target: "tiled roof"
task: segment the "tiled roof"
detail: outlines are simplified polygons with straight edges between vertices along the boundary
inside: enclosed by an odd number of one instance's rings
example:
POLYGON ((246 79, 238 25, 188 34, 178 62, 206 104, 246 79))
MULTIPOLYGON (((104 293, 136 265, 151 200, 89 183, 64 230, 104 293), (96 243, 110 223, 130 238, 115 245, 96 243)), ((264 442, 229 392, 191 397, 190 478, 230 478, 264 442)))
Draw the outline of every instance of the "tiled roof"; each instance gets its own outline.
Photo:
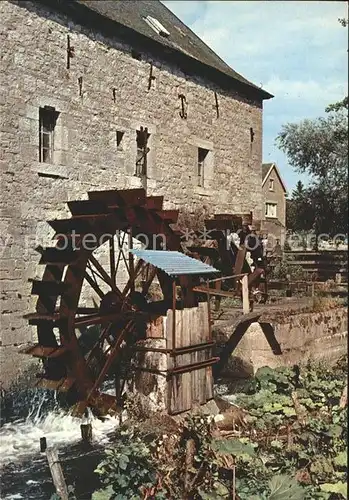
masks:
MULTIPOLYGON (((179 19, 163 4, 158 0, 75 0, 74 3, 83 6, 88 9, 105 18, 125 27, 158 43, 165 49, 172 49, 190 58, 194 59, 211 68, 236 81, 257 93, 261 99, 269 99, 273 96, 259 87, 249 81, 230 67, 191 30, 179 19), (148 15, 158 20, 166 29, 170 34, 167 38, 153 30, 144 20, 148 15)), ((119 34, 116 26, 115 31, 115 35, 119 34)), ((243 50, 242 46, 238 51, 243 50)))

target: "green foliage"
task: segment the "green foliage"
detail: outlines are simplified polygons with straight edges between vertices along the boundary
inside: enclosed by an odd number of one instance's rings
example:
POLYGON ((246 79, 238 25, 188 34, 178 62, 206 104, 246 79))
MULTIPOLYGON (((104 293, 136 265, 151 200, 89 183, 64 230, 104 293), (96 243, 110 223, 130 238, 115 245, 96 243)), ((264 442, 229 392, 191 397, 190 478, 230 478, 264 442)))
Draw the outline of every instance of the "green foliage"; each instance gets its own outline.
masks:
POLYGON ((347 484, 343 482, 338 482, 336 483, 326 483, 321 485, 320 487, 321 491, 338 494, 342 497, 346 499, 347 499, 347 484))
POLYGON ((311 199, 311 191, 305 187, 301 181, 298 181, 296 187, 293 191, 290 198, 286 200, 286 226, 288 230, 295 231, 308 231, 312 229, 315 217, 314 208, 311 199))
POLYGON ((269 275, 270 279, 285 280, 289 279, 292 280, 305 280, 305 272, 301 266, 290 265, 287 259, 283 259, 278 261, 272 269, 269 275))
POLYGON ((92 500, 108 500, 113 497, 114 493, 113 487, 110 485, 106 487, 106 488, 98 490, 92 494, 92 500))
POLYGON ((253 381, 245 387, 247 392, 236 394, 236 403, 249 412, 249 424, 238 437, 221 438, 214 434, 214 425, 210 418, 199 414, 188 416, 180 428, 178 435, 165 436, 145 435, 141 428, 134 427, 128 430, 120 430, 118 442, 113 449, 107 450, 107 456, 97 469, 106 488, 95 493, 92 500, 118 500, 151 498, 155 500, 174 498, 200 500, 231 499, 234 486, 237 497, 241 500, 314 500, 318 499, 337 500, 346 498, 347 462, 347 411, 339 406, 339 401, 346 382, 347 360, 343 359, 334 368, 312 363, 302 367, 297 366, 272 369, 266 366, 258 370, 253 381), (188 441, 195 447, 188 455, 188 441))
POLYGON ((305 496, 304 490, 294 479, 289 477, 286 475, 276 475, 269 481, 268 486, 270 491, 270 495, 268 500, 303 500, 305 496))
POLYGON ((246 455, 250 456, 254 456, 254 447, 250 444, 246 444, 242 442, 237 439, 214 439, 211 443, 211 447, 214 452, 218 455, 231 455, 235 457, 241 457, 246 455))
POLYGON ((151 446, 142 439, 132 430, 121 430, 117 447, 106 449, 106 457, 99 465, 95 472, 100 475, 103 483, 108 489, 100 491, 100 495, 109 494, 111 490, 115 493, 110 497, 116 500, 136 500, 142 498, 141 493, 141 488, 145 488, 150 486, 155 482, 156 478, 155 464, 151 461, 151 446))
POLYGON ((287 222, 297 230, 313 228, 317 234, 321 233, 334 234, 347 231, 348 210, 347 203, 348 175, 348 129, 347 98, 341 103, 337 103, 328 108, 329 113, 326 117, 322 117, 312 120, 304 120, 299 123, 289 123, 283 126, 276 140, 279 147, 287 156, 289 164, 300 173, 307 173, 312 181, 306 189, 299 183, 291 198, 289 205, 290 212, 287 222))

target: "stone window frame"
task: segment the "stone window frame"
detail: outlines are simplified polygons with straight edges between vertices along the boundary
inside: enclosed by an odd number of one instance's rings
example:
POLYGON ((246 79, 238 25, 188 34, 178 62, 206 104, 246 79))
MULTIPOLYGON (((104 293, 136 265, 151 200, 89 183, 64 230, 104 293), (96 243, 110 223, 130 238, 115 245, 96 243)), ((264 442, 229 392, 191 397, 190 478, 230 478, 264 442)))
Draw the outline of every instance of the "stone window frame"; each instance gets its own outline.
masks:
POLYGON ((115 135, 116 147, 117 151, 123 151, 124 149, 124 145, 125 135, 126 131, 120 128, 117 128, 115 131, 115 135))
POLYGON ((274 191, 274 178, 270 178, 269 181, 269 191, 274 191))
POLYGON ((43 107, 39 107, 39 162, 52 164, 54 163, 55 149, 55 131, 57 120, 60 114, 54 107, 50 106, 45 106, 43 107))
POLYGON ((266 218, 277 219, 277 214, 278 210, 277 209, 278 203, 273 201, 266 201, 265 204, 265 216, 266 218), (275 215, 270 215, 270 213, 268 209, 270 207, 274 207, 275 209, 275 215))
POLYGON ((198 147, 197 171, 197 186, 200 187, 204 188, 205 186, 205 170, 206 172, 208 161, 209 163, 210 153, 211 153, 209 149, 198 147))
POLYGON ((193 148, 193 156, 195 153, 195 160, 193 157, 192 163, 194 171, 194 189, 197 194, 207 195, 209 191, 212 187, 214 176, 214 157, 215 153, 214 148, 214 143, 210 141, 196 137, 190 140, 189 143, 193 148), (198 155, 200 149, 208 151, 207 155, 205 159, 204 170, 204 181, 202 186, 198 185, 198 155))
POLYGON ((154 178, 154 168, 155 164, 156 152, 154 148, 156 141, 156 133, 157 129, 155 124, 147 122, 146 120, 140 122, 132 122, 129 127, 129 131, 132 135, 132 139, 130 152, 132 160, 130 164, 130 170, 132 166, 132 170, 127 173, 135 177, 137 156, 138 151, 137 147, 136 138, 137 131, 139 131, 141 127, 149 129, 148 130, 149 137, 148 140, 149 153, 147 155, 147 167, 146 178, 150 179, 154 178))
POLYGON ((69 177, 69 166, 66 160, 69 150, 69 132, 67 120, 69 110, 66 103, 58 99, 52 98, 52 96, 41 95, 26 105, 24 115, 20 118, 19 123, 20 130, 24 137, 27 137, 27 141, 30 156, 31 170, 39 175, 48 177, 65 179, 69 177), (46 106, 55 109, 58 114, 55 126, 54 143, 54 155, 52 163, 42 162, 39 161, 40 136, 39 115, 39 109, 46 106))

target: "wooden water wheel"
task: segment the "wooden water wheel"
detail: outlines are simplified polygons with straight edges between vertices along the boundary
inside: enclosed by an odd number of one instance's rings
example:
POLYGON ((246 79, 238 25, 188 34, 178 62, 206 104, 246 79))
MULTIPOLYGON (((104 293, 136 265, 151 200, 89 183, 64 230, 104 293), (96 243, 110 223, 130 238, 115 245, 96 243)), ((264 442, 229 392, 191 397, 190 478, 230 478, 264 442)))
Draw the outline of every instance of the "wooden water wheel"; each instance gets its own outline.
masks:
POLYGON ((163 197, 158 196, 148 197, 143 189, 88 192, 88 200, 67 202, 72 216, 68 219, 48 221, 56 233, 55 245, 41 250, 40 264, 45 266, 41 280, 32 280, 32 294, 38 296, 35 313, 25 315, 30 324, 37 327, 38 344, 25 349, 25 353, 43 359, 44 372, 38 375, 38 386, 63 391, 70 391, 78 403, 75 408, 75 414, 81 414, 87 406, 95 409, 99 415, 116 408, 121 391, 114 396, 102 392, 102 385, 108 375, 116 377, 121 356, 127 346, 133 343, 143 334, 150 308, 146 296, 153 281, 157 276, 162 295, 155 308, 161 314, 162 306, 165 311, 172 289, 165 274, 140 260, 135 264, 132 255, 124 252, 125 244, 130 249, 135 242, 147 240, 148 249, 162 249, 165 240, 167 250, 180 250, 180 237, 169 225, 177 221, 178 211, 163 210, 163 197), (119 283, 120 273, 124 277, 119 283))
MULTIPOLYGON (((249 227, 252 223, 252 214, 241 215, 229 214, 216 214, 213 218, 205 221, 205 231, 206 239, 201 246, 192 246, 187 249, 198 258, 220 270, 224 276, 228 276, 247 274, 250 296, 252 301, 264 303, 267 299, 267 288, 266 265, 260 240, 254 231, 250 231, 249 227), (232 233, 238 234, 239 238, 238 243, 231 237, 232 233), (250 254, 250 263, 247 259, 248 251, 250 254)), ((226 279, 222 286, 226 289, 236 289, 238 296, 241 292, 241 282, 239 278, 236 279, 226 279)), ((259 229, 260 222, 255 222, 256 229, 259 229)))

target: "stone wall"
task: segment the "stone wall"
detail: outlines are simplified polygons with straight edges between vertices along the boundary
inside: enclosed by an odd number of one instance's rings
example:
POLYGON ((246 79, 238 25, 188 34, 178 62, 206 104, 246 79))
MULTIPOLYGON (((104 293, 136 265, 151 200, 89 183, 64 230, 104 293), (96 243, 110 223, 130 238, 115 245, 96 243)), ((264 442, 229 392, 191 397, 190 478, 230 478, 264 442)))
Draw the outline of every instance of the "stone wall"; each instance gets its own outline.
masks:
MULTIPOLYGON (((240 342, 237 348, 232 355, 225 373, 230 375, 241 377, 251 375, 263 366, 276 367, 305 363, 309 361, 325 361, 331 364, 347 353, 348 333, 348 319, 346 306, 319 312, 311 312, 294 314, 269 320, 275 332, 275 338, 279 346, 281 354, 274 354, 264 334, 260 324, 256 322, 251 325, 240 342)), ((226 337, 230 334, 228 324, 224 329, 226 337)))
POLYGON ((1 121, 1 212, 0 229, 2 237, 1 272, 1 341, 2 373, 16 373, 23 358, 6 357, 6 346, 19 346, 32 340, 34 329, 28 329, 22 315, 33 310, 34 300, 30 295, 29 278, 40 277, 42 271, 37 265, 40 256, 33 249, 39 244, 49 244, 53 233, 45 221, 67 215, 66 200, 85 199, 87 190, 140 187, 142 182, 134 175, 136 156, 136 130, 143 126, 150 131, 147 194, 165 195, 166 209, 207 205, 212 212, 254 212, 256 218, 260 218, 261 197, 260 176, 262 152, 262 102, 248 102, 232 91, 227 92, 202 79, 190 77, 164 60, 154 59, 153 54, 142 54, 142 61, 131 57, 131 47, 116 38, 109 39, 96 32, 90 32, 83 27, 35 2, 17 2, 1 1, 0 5, 1 25, 0 41, 1 47, 0 105, 1 121), (55 149, 53 164, 39 162, 39 107, 52 106, 59 113, 54 133, 55 149), (204 187, 198 187, 197 170, 198 146, 210 150, 204 187), (67 34, 75 51, 70 70, 66 68, 67 34), (185 94, 188 104, 186 121, 180 117, 180 93, 185 94), (148 90, 150 62, 154 64, 152 87, 148 90), (117 145, 116 131, 123 132, 122 143, 117 145), (215 107, 215 90, 219 101, 219 119, 215 107), (250 137, 250 126, 254 132, 254 142, 250 137))

